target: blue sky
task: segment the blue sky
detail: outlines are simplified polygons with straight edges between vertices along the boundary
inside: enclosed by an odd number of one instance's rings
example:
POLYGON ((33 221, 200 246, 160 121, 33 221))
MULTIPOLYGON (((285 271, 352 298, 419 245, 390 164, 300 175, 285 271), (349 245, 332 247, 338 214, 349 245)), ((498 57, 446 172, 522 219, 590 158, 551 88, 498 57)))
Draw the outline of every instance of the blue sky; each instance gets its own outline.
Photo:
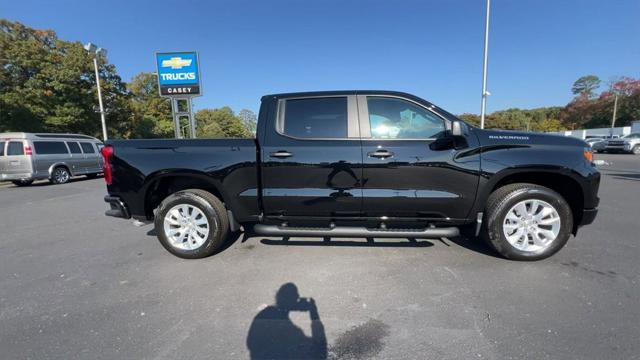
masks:
MULTIPOLYGON (((196 108, 230 106, 237 111, 243 108, 258 110, 260 95, 277 92, 341 89, 380 89, 406 91, 427 99, 454 113, 479 112, 480 100, 485 0, 393 0, 380 1, 326 0, 193 1, 187 0, 117 1, 57 1, 0 0, 0 17, 20 21, 32 27, 54 29, 62 39, 94 43, 109 49, 109 58, 125 81, 141 71, 155 71, 154 51, 198 50, 200 56, 204 95, 194 101, 196 108)), ((620 74, 640 78, 640 0, 493 0, 491 17, 488 112, 513 107, 527 108, 566 104, 571 98, 570 88, 574 80, 585 74, 595 74, 605 81, 620 74)))

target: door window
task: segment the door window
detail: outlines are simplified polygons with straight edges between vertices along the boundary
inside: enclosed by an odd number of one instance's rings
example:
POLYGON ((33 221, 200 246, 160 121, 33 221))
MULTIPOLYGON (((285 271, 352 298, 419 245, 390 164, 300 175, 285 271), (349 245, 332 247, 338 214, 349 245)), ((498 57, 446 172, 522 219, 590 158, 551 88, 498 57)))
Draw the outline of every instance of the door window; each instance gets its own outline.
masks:
POLYGON ((23 144, 22 142, 12 141, 11 140, 8 144, 7 149, 7 154, 8 156, 17 155, 24 155, 24 151, 23 144))
POLYGON ((82 152, 77 142, 67 142, 67 146, 68 146, 71 153, 74 154, 81 154, 82 152))
POLYGON ((284 112, 284 118, 280 128, 284 134, 298 138, 348 138, 348 126, 347 122, 348 116, 348 112, 347 97, 328 97, 326 98, 292 99, 286 101, 284 112))
POLYGON ((87 154, 95 153, 95 151, 91 143, 81 142, 80 145, 81 146, 84 153, 87 154))
POLYGON ((5 143, 6 142, 2 141, 0 143, 0 156, 4 156, 4 151, 5 143))
POLYGON ((40 141, 34 141, 34 145, 35 151, 38 154, 44 155, 49 154, 68 154, 67 148, 64 142, 40 141))
POLYGON ((430 139, 437 138, 444 134, 445 128, 443 119, 425 109, 405 100, 395 98, 383 97, 367 97, 367 102, 371 132, 371 137, 375 139, 430 139))

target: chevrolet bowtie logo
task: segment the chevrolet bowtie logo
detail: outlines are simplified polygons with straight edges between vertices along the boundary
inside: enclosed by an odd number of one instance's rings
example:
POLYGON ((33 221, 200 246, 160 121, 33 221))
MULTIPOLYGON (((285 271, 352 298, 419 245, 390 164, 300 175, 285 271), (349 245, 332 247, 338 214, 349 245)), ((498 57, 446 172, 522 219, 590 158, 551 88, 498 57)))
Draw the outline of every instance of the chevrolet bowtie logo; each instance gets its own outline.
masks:
POLYGON ((170 67, 173 69, 181 69, 182 67, 189 66, 191 65, 192 59, 183 59, 179 57, 173 57, 168 60, 163 60, 162 63, 162 67, 170 67))

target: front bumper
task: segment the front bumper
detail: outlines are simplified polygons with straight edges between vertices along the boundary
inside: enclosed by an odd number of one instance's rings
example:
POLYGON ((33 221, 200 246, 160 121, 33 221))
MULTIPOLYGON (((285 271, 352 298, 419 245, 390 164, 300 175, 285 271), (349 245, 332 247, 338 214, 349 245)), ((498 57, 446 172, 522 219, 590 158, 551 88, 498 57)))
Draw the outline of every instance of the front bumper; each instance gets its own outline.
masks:
POLYGON ((580 223, 580 226, 591 224, 596 218, 598 211, 597 207, 592 209, 583 209, 583 214, 582 219, 580 223))
POLYGON ((108 195, 104 197, 104 201, 110 205, 110 209, 105 212, 105 215, 108 216, 127 219, 131 218, 131 215, 126 205, 119 197, 115 196, 108 195))
POLYGON ((603 149, 606 151, 612 151, 627 152, 631 152, 632 149, 630 145, 629 144, 626 144, 622 145, 608 145, 603 149))

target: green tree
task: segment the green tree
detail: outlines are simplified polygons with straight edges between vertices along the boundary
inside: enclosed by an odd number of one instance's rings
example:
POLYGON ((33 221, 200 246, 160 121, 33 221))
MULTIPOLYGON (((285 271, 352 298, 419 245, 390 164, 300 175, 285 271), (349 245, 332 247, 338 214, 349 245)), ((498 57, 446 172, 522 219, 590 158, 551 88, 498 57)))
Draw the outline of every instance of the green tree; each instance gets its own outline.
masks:
POLYGON ((458 117, 463 120, 470 124, 475 126, 479 126, 480 124, 480 116, 475 114, 468 113, 464 113, 458 116, 458 117))
POLYGON ((242 109, 238 114, 238 116, 241 120, 247 131, 255 136, 257 129, 257 118, 256 114, 252 111, 247 109, 242 109))
MULTIPOLYGON (((28 131, 77 132, 97 136, 101 134, 100 117, 96 110, 97 104, 97 94, 92 60, 79 42, 71 42, 58 39, 54 31, 32 29, 18 22, 0 20, 0 131, 28 131)), ((127 121, 125 112, 121 106, 126 106, 126 90, 113 65, 108 63, 106 59, 100 57, 99 62, 102 94, 107 114, 107 123, 117 129, 122 122, 127 121)))
POLYGON ((124 136, 131 138, 173 137, 174 133, 174 128, 170 101, 166 98, 160 97, 157 86, 157 75, 152 73, 142 72, 133 77, 131 81, 127 86, 132 114, 128 129, 123 129, 124 136))
POLYGON ((197 124, 198 137, 213 138, 245 138, 252 137, 252 135, 244 126, 241 119, 235 115, 232 109, 228 107, 223 107, 218 109, 203 109, 198 111, 195 116, 197 124))
POLYGON ((544 132, 552 132, 566 130, 566 128, 559 119, 545 119, 540 122, 535 124, 535 125, 532 129, 533 131, 544 132))
POLYGON ((578 78, 574 83, 572 87, 572 92, 573 94, 582 96, 588 99, 594 98, 594 92, 600 85, 601 81, 598 76, 592 75, 588 75, 578 78))

